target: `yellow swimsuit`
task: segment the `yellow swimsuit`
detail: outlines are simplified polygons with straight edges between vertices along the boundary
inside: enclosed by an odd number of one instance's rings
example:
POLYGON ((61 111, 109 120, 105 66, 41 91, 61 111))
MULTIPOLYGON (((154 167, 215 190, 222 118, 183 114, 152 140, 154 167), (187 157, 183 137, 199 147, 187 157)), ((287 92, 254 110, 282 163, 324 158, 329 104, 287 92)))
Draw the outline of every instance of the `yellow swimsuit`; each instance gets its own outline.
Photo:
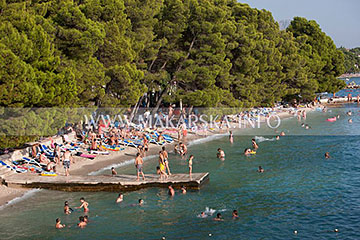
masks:
POLYGON ((160 170, 163 171, 165 170, 165 166, 161 163, 160 164, 160 170))

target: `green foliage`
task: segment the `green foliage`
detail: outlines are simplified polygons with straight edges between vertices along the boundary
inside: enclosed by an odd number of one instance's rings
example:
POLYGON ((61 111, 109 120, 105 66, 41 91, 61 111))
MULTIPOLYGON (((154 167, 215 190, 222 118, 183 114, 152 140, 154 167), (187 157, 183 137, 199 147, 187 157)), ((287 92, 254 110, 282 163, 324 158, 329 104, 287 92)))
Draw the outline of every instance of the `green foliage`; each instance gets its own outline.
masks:
POLYGON ((360 72, 360 47, 351 49, 347 49, 343 47, 339 48, 339 49, 344 55, 344 60, 345 72, 348 73, 356 73, 360 72))
MULTIPOLYGON (((311 100, 316 91, 338 91, 344 84, 335 78, 344 72, 344 53, 346 57, 345 66, 351 72, 356 59, 353 54, 360 54, 355 51, 337 50, 332 40, 322 32, 317 22, 296 17, 286 31, 281 31, 269 11, 252 8, 235 0, 143 0, 61 0, 34 1, 16 0, 0 0, 0 100, 0 107, 34 108, 39 107, 134 107, 146 92, 151 107, 182 102, 190 106, 217 107, 240 107, 271 106, 278 101, 296 98, 311 100)), ((71 119, 61 117, 52 111, 38 117, 33 111, 26 116, 30 119, 17 129, 32 129, 32 138, 48 134, 71 119), (34 123, 41 123, 45 131, 35 131, 34 123)), ((0 146, 14 146, 30 139, 23 134, 4 138, 0 141, 0 146)), ((20 124, 20 115, 9 115, 1 113, 2 120, 20 124)), ((12 129, 3 129, 3 133, 12 129)))
POLYGON ((318 92, 335 92, 343 88, 345 84, 343 81, 336 78, 345 71, 344 64, 344 57, 341 51, 337 50, 336 47, 331 38, 324 33, 316 22, 312 20, 308 21, 307 19, 299 17, 295 17, 286 31, 292 32, 298 43, 300 44, 299 49, 299 54, 305 58, 307 63, 306 68, 309 73, 309 77, 318 82, 318 92))

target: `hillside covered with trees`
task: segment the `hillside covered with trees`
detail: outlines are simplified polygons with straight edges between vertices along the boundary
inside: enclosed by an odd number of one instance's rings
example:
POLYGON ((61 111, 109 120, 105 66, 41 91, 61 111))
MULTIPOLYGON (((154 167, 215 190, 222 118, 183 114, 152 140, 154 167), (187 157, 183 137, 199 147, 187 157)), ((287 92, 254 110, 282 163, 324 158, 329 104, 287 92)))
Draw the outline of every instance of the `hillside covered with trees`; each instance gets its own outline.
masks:
POLYGON ((338 49, 341 51, 342 51, 345 57, 344 65, 345 67, 345 72, 348 73, 359 73, 360 71, 360 47, 351 49, 347 49, 343 47, 342 47, 338 49))
POLYGON ((345 83, 335 78, 344 72, 344 55, 336 47, 331 38, 324 33, 316 22, 297 17, 293 19, 287 30, 281 30, 269 11, 255 9, 234 0, 67 0, 0 0, 0 107, 130 107, 146 100, 148 108, 182 102, 187 105, 201 107, 240 107, 271 106, 278 101, 296 98, 312 100, 316 92, 337 92, 345 83))

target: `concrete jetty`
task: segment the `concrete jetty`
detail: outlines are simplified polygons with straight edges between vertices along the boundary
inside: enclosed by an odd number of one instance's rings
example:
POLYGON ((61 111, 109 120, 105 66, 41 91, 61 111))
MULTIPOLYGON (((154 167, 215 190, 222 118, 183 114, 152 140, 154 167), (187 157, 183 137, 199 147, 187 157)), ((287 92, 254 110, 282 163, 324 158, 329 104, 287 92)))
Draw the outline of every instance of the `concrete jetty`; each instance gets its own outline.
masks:
POLYGON ((190 179, 189 174, 172 174, 167 180, 160 180, 159 175, 151 174, 145 175, 146 180, 136 181, 136 176, 132 175, 118 175, 114 176, 108 175, 84 176, 80 175, 60 176, 42 176, 35 174, 15 174, 7 176, 3 178, 3 183, 10 187, 37 188, 73 192, 87 192, 106 191, 110 192, 129 191, 133 191, 144 188, 155 187, 167 187, 171 185, 175 188, 179 188, 183 185, 189 189, 200 189, 201 185, 209 181, 209 173, 193 173, 190 179))

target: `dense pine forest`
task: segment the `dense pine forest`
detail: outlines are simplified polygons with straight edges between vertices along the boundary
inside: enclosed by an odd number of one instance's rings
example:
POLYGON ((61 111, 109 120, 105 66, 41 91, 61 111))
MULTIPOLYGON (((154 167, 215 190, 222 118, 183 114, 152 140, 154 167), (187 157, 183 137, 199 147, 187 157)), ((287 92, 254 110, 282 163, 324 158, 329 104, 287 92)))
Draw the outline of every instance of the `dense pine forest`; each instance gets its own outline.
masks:
MULTIPOLYGON (((336 92, 344 86, 344 82, 335 78, 344 72, 344 54, 336 48, 331 38, 324 33, 315 21, 298 17, 294 18, 286 30, 281 30, 269 11, 255 9, 234 0, 28 0, 0 0, 0 107, 126 107, 130 107, 146 100, 148 108, 180 103, 180 98, 184 105, 202 107, 244 107, 271 106, 277 101, 293 99, 312 100, 317 92, 336 92)), ((2 145, 14 145, 19 139, 2 145)), ((54 118, 49 115, 46 120, 54 118)))
POLYGON ((360 47, 355 48, 351 49, 347 49, 343 47, 339 48, 339 50, 343 52, 345 57, 345 63, 344 61, 345 71, 347 73, 359 73, 360 71, 360 47))
POLYGON ((0 5, 0 79, 1 88, 0 107, 42 107, 65 106, 134 106, 147 92, 151 106, 162 103, 175 103, 182 99, 185 104, 199 106, 268 106, 279 100, 300 95, 303 99, 312 99, 315 92, 335 92, 344 85, 335 78, 344 72, 344 56, 336 48, 332 40, 322 31, 316 22, 296 17, 285 31, 281 31, 269 11, 254 9, 245 4, 230 0, 84 0, 80 1, 58 0, 40 1, 1 0, 0 5))

